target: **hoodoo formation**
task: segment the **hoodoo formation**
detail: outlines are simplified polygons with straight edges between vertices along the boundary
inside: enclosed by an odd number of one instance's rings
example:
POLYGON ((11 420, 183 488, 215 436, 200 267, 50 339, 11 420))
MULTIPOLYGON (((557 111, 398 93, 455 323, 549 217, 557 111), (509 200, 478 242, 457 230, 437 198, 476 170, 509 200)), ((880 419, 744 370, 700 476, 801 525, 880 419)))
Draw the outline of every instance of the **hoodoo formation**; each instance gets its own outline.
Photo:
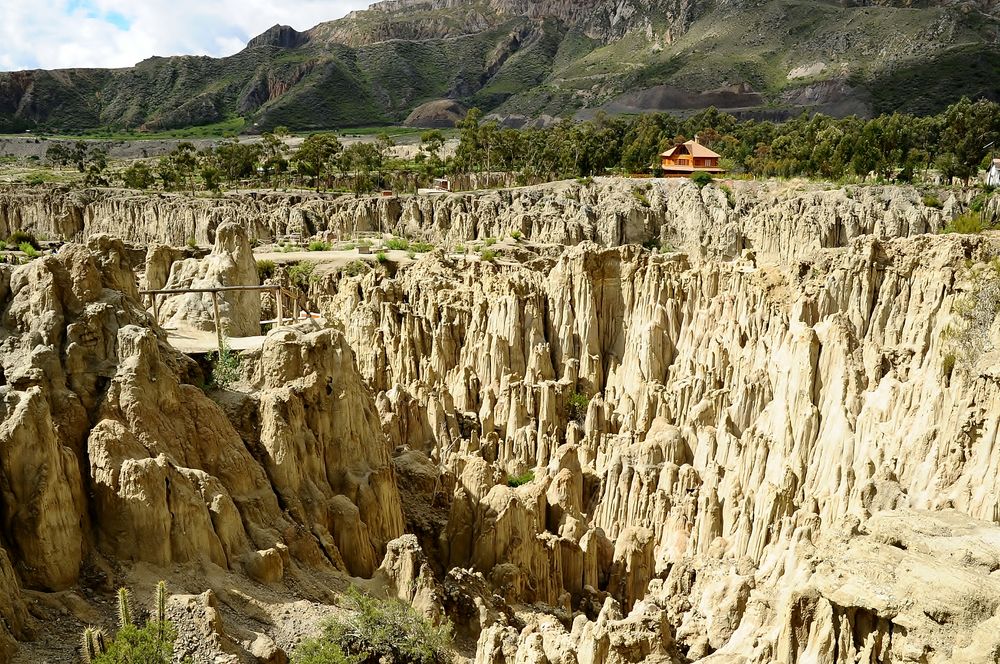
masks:
POLYGON ((1000 403, 996 366, 996 241, 991 235, 936 235, 962 200, 928 208, 908 186, 838 188, 736 181, 729 192, 689 181, 600 178, 517 189, 404 198, 234 194, 212 199, 51 188, 0 192, 0 230, 75 237, 75 241, 19 266, 1 265, 3 423, 0 427, 0 659, 13 662, 76 661, 80 630, 112 621, 113 588, 131 586, 142 600, 162 578, 172 590, 164 612, 178 632, 174 656, 198 662, 288 662, 329 617, 344 611, 347 588, 411 604, 422 616, 454 625, 453 655, 477 664, 558 663, 984 662, 1000 654, 1000 467, 996 450, 1000 403), (207 290, 262 283, 295 292, 300 308, 276 321, 274 296, 221 290, 219 314, 232 341, 254 335, 222 382, 210 353, 183 354, 172 343, 180 329, 213 336, 215 310, 206 293, 164 294, 155 321, 147 290, 207 290), (390 241, 377 257, 346 246, 317 253, 308 270, 297 254, 259 274, 253 264, 279 236, 372 237, 420 238, 431 250, 409 256, 390 241), (962 353, 953 331, 989 308, 981 353, 962 353), (192 235, 205 249, 180 246, 192 235))
POLYGON ((0 70, 0 101, 0 664, 1000 664, 1000 0, 381 0, 208 2, 0 1, 0 70))

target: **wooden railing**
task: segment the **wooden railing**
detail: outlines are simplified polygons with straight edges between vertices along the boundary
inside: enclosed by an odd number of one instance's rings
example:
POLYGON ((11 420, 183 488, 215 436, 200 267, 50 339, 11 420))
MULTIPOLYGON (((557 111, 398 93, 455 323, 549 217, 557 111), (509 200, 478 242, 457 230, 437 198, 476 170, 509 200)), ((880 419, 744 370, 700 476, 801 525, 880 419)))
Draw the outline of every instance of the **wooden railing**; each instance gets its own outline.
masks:
POLYGON ((273 285, 262 285, 258 286, 223 286, 211 288, 192 288, 149 290, 140 291, 140 295, 150 297, 154 320, 158 326, 160 322, 159 296, 176 296, 190 293, 197 294, 203 294, 208 293, 212 295, 214 324, 220 350, 224 347, 224 333, 222 329, 219 305, 219 293, 240 291, 263 292, 270 292, 274 294, 276 305, 276 319, 260 321, 260 325, 271 324, 283 326, 286 320, 294 321, 301 320, 300 314, 304 315, 305 319, 313 320, 313 316, 300 302, 301 293, 290 291, 281 286, 273 285), (284 298, 290 298, 292 315, 289 319, 284 316, 284 298))

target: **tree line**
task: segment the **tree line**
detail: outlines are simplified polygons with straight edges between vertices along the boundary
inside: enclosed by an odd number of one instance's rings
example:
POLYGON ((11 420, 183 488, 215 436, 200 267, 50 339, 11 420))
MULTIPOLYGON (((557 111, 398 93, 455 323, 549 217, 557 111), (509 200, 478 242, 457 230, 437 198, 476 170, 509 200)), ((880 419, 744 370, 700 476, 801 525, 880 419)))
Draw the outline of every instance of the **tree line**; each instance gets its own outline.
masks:
POLYGON ((988 164, 994 146, 1000 145, 1000 104, 962 99, 935 116, 883 115, 868 120, 856 117, 834 118, 819 114, 805 114, 783 122, 743 120, 711 108, 682 119, 665 113, 613 118, 600 113, 590 122, 573 122, 565 119, 547 128, 519 130, 504 128, 473 110, 460 125, 460 144, 450 168, 456 172, 513 171, 549 179, 599 175, 607 173, 656 173, 660 153, 693 137, 722 156, 722 165, 731 171, 761 177, 785 177, 802 176, 837 180, 847 178, 911 181, 919 172, 935 168, 948 183, 954 178, 967 181, 988 164))
POLYGON ((458 145, 453 155, 444 156, 446 134, 437 129, 423 132, 415 158, 405 161, 394 156, 392 138, 384 132, 371 141, 344 145, 335 133, 309 134, 294 151, 287 145, 288 131, 280 128, 252 143, 231 139, 201 150, 186 141, 157 161, 136 161, 114 176, 107 173, 107 152, 82 143, 52 146, 48 155, 50 162, 79 169, 88 185, 108 185, 115 176, 126 188, 217 191, 238 186, 340 188, 362 193, 388 187, 410 189, 447 174, 512 173, 516 182, 539 181, 610 174, 657 173, 660 153, 693 137, 721 155, 724 169, 757 177, 808 177, 839 180, 844 178, 909 182, 928 169, 937 169, 944 181, 968 180, 989 163, 994 146, 1000 145, 1000 104, 962 99, 935 116, 885 115, 870 119, 804 114, 784 122, 742 120, 711 107, 685 118, 664 114, 612 117, 600 113, 592 120, 579 123, 566 118, 546 128, 508 129, 473 108, 457 128, 458 145))

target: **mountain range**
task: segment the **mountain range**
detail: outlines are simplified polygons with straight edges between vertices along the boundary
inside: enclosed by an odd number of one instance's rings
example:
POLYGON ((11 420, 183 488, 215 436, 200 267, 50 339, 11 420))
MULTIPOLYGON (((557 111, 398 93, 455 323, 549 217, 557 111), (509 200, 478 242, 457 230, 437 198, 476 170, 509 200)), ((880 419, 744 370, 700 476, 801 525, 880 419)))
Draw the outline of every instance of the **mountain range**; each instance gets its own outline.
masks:
POLYGON ((453 119, 456 109, 475 106, 517 125, 533 118, 656 111, 687 112, 711 106, 746 116, 780 118, 809 109, 839 115, 895 112, 932 113, 963 96, 1000 100, 1000 0, 876 0, 853 2, 814 0, 388 0, 303 32, 279 25, 252 39, 244 50, 229 57, 152 57, 130 68, 43 70, 0 73, 0 132, 111 129, 149 131, 208 125, 264 130, 281 125, 297 130, 370 126, 411 121, 431 125, 453 119))

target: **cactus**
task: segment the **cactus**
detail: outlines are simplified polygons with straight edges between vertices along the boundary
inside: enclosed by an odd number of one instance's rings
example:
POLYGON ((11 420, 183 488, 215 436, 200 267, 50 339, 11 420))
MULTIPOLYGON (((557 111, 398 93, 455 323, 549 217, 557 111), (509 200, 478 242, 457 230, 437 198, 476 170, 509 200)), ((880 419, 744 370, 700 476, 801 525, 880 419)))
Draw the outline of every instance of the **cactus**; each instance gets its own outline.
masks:
POLYGON ((162 643, 165 639, 166 613, 166 603, 167 597, 165 581, 161 581, 157 584, 156 591, 156 606, 155 610, 157 630, 157 642, 162 643))
POLYGON ((120 629, 133 625, 131 605, 131 594, 127 588, 122 587, 118 591, 118 616, 120 629))
POLYGON ((91 664, 96 661, 97 656, 107 653, 107 645, 105 635, 102 629, 93 627, 88 627, 83 632, 82 636, 81 653, 84 664, 91 664))
POLYGON ((94 628, 88 627, 83 632, 82 636, 81 653, 84 664, 92 664, 97 655, 94 640, 94 628))

